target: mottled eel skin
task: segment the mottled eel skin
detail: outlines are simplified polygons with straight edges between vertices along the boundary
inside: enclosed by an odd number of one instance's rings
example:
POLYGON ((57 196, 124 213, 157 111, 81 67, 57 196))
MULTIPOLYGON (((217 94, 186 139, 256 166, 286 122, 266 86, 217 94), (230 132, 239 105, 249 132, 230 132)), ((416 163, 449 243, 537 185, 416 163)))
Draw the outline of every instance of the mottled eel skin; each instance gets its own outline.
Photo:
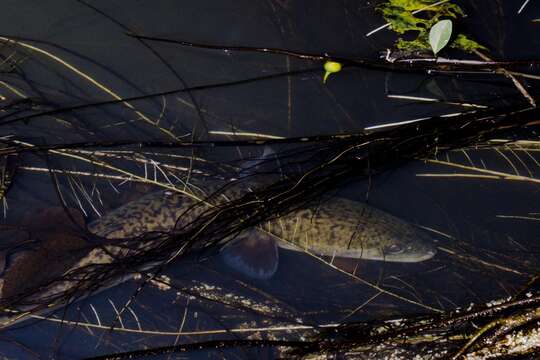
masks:
MULTIPOLYGON (((247 233, 251 237, 255 237, 255 248, 270 236, 278 241, 279 246, 296 251, 307 250, 322 255, 397 262, 419 262, 432 258, 436 252, 429 236, 412 225, 389 214, 362 203, 341 198, 331 198, 312 207, 296 210, 277 219, 265 223, 247 233)), ((237 199, 246 191, 245 187, 232 186, 220 196, 214 198, 204 205, 191 208, 200 201, 185 194, 168 190, 154 192, 121 206, 88 225, 88 230, 96 235, 110 239, 118 239, 121 246, 121 239, 136 237, 147 232, 174 230, 175 224, 181 226, 189 223, 212 205, 222 204, 229 199, 237 199)), ((114 259, 100 248, 95 248, 67 267, 77 269, 89 264, 111 263, 114 259)), ((62 280, 31 298, 36 301, 60 294, 74 286, 74 281, 62 280)), ((27 318, 27 313, 17 315, 8 313, 0 318, 0 328, 7 327, 27 318)), ((106 245, 107 250, 113 254, 129 255, 131 250, 115 245, 106 245)), ((17 276, 17 265, 22 269, 28 270, 28 262, 21 258, 10 271, 17 276)), ((200 185, 209 192, 213 192, 220 187, 209 182, 200 185)), ((100 290, 109 288, 130 278, 126 277, 104 285, 100 290)), ((204 198, 202 191, 194 190, 195 195, 204 198)), ((22 307, 19 311, 32 311, 32 307, 22 307)), ((51 311, 61 305, 51 305, 46 311, 51 311)), ((65 249, 58 249, 58 253, 62 254, 65 249)), ((21 283, 26 282, 19 277, 21 283)))
MULTIPOLYGON (((416 227, 387 213, 362 203, 342 198, 331 198, 312 207, 294 211, 275 220, 262 224, 260 228, 280 239, 279 246, 294 250, 306 249, 315 253, 322 255, 397 262, 419 262, 432 258, 435 253, 431 238, 416 227)), ((97 235, 111 239, 135 237, 149 231, 171 231, 175 225, 181 226, 193 221, 207 206, 196 207, 196 211, 185 212, 198 202, 184 194, 167 190, 152 193, 118 208, 89 225, 89 230, 97 235)), ((222 203, 225 198, 234 199, 241 195, 237 189, 232 188, 213 203, 222 203)))

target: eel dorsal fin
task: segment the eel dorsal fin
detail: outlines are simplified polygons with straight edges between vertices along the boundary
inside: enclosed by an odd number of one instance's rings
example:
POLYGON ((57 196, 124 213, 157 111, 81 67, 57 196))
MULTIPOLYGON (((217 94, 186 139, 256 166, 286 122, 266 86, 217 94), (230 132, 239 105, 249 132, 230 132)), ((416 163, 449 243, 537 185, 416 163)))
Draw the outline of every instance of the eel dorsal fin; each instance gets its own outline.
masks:
POLYGON ((250 229, 242 233, 235 239, 221 249, 221 257, 228 266, 252 278, 263 280, 267 280, 273 276, 277 270, 279 262, 279 257, 277 244, 272 235, 257 229, 250 229))

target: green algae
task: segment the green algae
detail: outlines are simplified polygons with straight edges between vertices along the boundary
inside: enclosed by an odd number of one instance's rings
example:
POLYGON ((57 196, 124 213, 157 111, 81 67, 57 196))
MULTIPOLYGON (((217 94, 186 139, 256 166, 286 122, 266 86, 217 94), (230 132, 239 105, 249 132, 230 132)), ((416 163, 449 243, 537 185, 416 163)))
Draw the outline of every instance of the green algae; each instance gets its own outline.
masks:
POLYGON ((465 35, 460 33, 456 37, 450 46, 454 48, 460 49, 468 52, 472 52, 475 50, 486 50, 488 49, 477 42, 469 38, 465 35))
MULTIPOLYGON (((459 19, 465 16, 463 10, 457 5, 450 2, 443 2, 436 0, 388 0, 376 7, 382 13, 385 20, 390 24, 390 28, 397 33, 403 35, 407 35, 411 33, 416 33, 416 37, 412 39, 405 39, 400 36, 396 42, 396 47, 401 50, 408 51, 428 51, 432 48, 429 43, 429 31, 431 27, 441 20, 446 19, 459 19)), ((468 52, 472 52, 476 50, 487 50, 486 48, 462 33, 458 33, 450 43, 450 47, 462 50, 468 52)))

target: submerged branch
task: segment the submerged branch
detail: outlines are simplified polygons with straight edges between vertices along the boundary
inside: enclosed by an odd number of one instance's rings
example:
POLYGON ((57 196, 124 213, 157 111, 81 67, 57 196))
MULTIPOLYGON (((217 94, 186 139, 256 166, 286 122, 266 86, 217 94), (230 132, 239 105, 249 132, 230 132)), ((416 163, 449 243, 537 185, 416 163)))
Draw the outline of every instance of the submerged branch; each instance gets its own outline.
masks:
POLYGON ((196 43, 182 40, 163 38, 131 33, 127 33, 127 35, 135 38, 159 42, 171 43, 183 46, 205 49, 218 50, 222 51, 255 52, 279 55, 289 56, 305 60, 318 61, 335 61, 347 66, 399 71, 409 70, 427 72, 435 70, 448 70, 461 71, 476 70, 480 69, 485 70, 497 70, 501 67, 511 68, 532 67, 536 67, 540 65, 540 60, 510 60, 502 61, 480 60, 450 59, 438 57, 426 57, 395 59, 386 58, 388 61, 383 62, 366 58, 356 58, 326 53, 320 54, 303 52, 299 51, 275 48, 239 46, 232 46, 220 44, 212 44, 196 43))

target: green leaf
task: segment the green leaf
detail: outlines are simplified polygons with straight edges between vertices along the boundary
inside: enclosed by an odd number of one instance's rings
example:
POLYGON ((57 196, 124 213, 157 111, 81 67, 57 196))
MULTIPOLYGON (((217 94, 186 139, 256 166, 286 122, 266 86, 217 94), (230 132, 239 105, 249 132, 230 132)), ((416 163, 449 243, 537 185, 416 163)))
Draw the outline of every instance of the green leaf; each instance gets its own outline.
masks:
POLYGON ((452 32, 452 20, 441 20, 434 25, 431 29, 429 35, 429 42, 433 51, 435 55, 447 45, 450 39, 452 32))

